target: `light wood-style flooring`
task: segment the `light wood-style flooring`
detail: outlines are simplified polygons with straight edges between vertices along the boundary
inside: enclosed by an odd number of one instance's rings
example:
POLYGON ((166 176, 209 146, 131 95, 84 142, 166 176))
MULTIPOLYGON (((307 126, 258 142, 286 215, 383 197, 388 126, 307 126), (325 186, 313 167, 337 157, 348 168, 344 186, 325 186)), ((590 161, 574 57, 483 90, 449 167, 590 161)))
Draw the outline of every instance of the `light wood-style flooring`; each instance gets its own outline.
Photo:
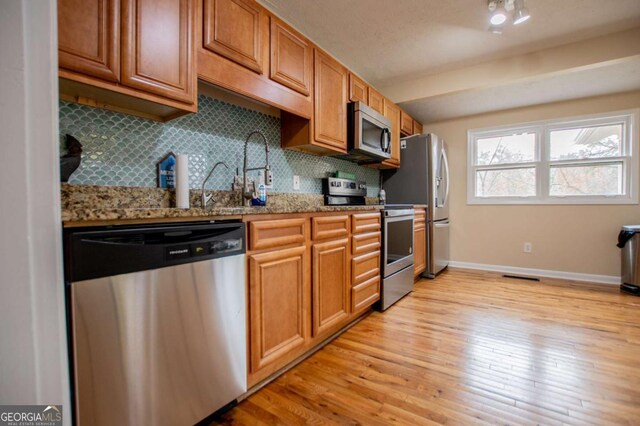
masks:
POLYGON ((414 292, 384 313, 373 313, 317 353, 222 416, 219 423, 241 425, 358 424, 535 425, 589 424, 602 425, 640 425, 640 298, 619 293, 618 287, 553 280, 534 282, 502 278, 499 274, 449 269, 435 280, 424 280, 416 284, 414 292))

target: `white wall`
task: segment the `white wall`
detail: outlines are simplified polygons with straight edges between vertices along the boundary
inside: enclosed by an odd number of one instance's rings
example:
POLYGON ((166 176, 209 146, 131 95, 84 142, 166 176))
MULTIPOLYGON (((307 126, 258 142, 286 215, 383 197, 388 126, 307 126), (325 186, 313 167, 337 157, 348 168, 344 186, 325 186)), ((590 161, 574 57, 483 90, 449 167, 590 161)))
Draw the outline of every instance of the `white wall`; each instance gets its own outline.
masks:
POLYGON ((640 205, 468 205, 466 200, 467 156, 467 130, 472 129, 613 111, 627 110, 640 107, 640 91, 622 94, 603 96, 497 112, 424 125, 425 132, 433 132, 446 139, 449 149, 452 179, 451 202, 451 259, 457 262, 497 265, 602 276, 601 280, 615 282, 620 275, 620 250, 615 246, 621 225, 640 223, 640 205), (533 242, 533 252, 529 254, 523 253, 523 242, 533 242))
POLYGON ((0 0, 0 133, 2 137, 2 160, 0 171, 0 404, 63 404, 66 424, 71 424, 62 271, 59 171, 58 161, 57 54, 56 2, 52 0, 0 0))

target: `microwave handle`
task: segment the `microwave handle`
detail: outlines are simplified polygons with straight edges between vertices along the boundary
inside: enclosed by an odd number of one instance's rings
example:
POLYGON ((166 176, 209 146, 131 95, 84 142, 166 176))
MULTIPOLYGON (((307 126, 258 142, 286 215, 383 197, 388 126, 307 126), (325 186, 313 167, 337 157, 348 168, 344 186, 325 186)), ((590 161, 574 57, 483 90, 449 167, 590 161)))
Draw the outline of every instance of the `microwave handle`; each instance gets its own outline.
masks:
POLYGON ((389 129, 385 128, 382 131, 381 136, 380 145, 383 152, 389 153, 390 151, 390 143, 391 137, 389 129))

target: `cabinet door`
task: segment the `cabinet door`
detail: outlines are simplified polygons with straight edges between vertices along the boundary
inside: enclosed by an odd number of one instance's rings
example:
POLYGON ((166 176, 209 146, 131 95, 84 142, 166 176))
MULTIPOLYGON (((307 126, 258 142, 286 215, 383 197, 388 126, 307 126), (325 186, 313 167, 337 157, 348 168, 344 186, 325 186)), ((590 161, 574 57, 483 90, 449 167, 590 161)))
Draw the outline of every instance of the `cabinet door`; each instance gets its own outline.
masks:
POLYGON ((151 93, 191 104, 196 101, 195 80, 196 74, 194 44, 195 0, 123 0, 122 63, 122 81, 125 85, 151 93))
POLYGON ((355 75, 350 73, 349 76, 349 97, 351 101, 361 101, 368 105, 368 87, 366 83, 355 75))
POLYGON ((115 82, 120 80, 120 0, 58 0, 58 26, 59 66, 68 70, 115 82))
POLYGON ((314 62, 314 138, 316 142, 329 146, 338 152, 347 153, 347 117, 346 113, 347 97, 347 84, 348 72, 341 64, 329 56, 315 49, 314 62))
POLYGON ((250 355, 251 371, 255 372, 266 365, 276 362, 304 344, 307 337, 309 293, 305 256, 306 248, 302 246, 259 254, 249 255, 249 266, 250 355))
POLYGON ((368 104, 371 108, 384 115, 384 99, 381 94, 371 87, 368 87, 368 104))
POLYGON ((400 129, 401 109, 394 104, 386 99, 384 99, 384 114, 391 122, 391 158, 387 161, 393 164, 400 165, 400 129))
POLYGON ((417 276, 424 272, 426 268, 426 228, 423 223, 421 226, 416 226, 414 229, 414 276, 417 276))
POLYGON ((423 125, 415 120, 413 120, 413 134, 422 134, 423 130, 423 125))
POLYGON ((348 238, 313 245, 312 272, 312 289, 313 333, 314 337, 332 328, 348 318, 349 310, 350 283, 348 265, 348 238))
POLYGON ((413 118, 405 112, 401 110, 401 131, 404 135, 408 136, 413 134, 413 118))
POLYGON ((270 42, 270 78, 275 81, 296 91, 305 95, 309 95, 311 82, 313 54, 311 45, 308 40, 278 19, 271 15, 270 42))
POLYGON ((204 48, 212 51, 223 56, 260 74, 264 73, 263 68, 261 51, 262 45, 267 40, 262 40, 260 27, 262 10, 256 3, 245 0, 204 0, 203 23, 204 48))

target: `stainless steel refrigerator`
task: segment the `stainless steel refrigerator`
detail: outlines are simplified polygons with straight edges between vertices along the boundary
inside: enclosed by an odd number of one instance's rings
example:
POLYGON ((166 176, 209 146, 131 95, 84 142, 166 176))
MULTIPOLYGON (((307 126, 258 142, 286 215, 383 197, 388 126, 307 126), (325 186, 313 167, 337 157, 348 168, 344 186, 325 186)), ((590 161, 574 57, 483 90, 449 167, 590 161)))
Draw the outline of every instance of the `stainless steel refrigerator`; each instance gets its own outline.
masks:
POLYGON ((450 189, 449 168, 446 143, 435 134, 413 135, 401 140, 401 167, 396 170, 385 170, 382 174, 382 186, 386 193, 387 204, 427 205, 427 254, 427 269, 423 275, 432 278, 449 265, 449 233, 450 229, 449 210, 449 195, 450 189))

